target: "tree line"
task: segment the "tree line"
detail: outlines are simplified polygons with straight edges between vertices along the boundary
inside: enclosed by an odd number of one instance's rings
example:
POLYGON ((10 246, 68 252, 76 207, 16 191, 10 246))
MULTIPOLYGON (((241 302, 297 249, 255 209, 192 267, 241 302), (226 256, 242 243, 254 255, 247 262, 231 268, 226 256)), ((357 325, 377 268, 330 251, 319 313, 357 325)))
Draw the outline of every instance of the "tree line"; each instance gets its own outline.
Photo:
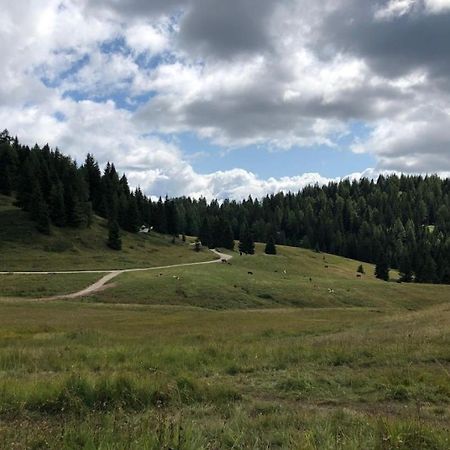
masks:
POLYGON ((5 130, 0 136, 0 192, 6 195, 14 195, 18 206, 29 212, 41 233, 51 233, 51 227, 85 227, 90 225, 94 213, 109 220, 109 246, 120 248, 120 229, 135 233, 143 223, 160 233, 174 235, 185 234, 199 237, 204 246, 234 248, 234 240, 240 240, 239 251, 251 254, 254 250, 254 241, 266 242, 270 252, 276 251, 275 244, 297 246, 327 252, 376 264, 383 278, 389 268, 399 269, 402 281, 410 282, 450 283, 450 180, 432 176, 381 176, 376 180, 344 180, 323 186, 309 186, 296 193, 278 193, 259 199, 250 198, 240 201, 195 199, 188 197, 152 199, 144 194, 140 188, 130 189, 126 175, 119 175, 113 163, 108 163, 102 172, 93 155, 89 154, 81 166, 56 149, 23 146, 5 130))

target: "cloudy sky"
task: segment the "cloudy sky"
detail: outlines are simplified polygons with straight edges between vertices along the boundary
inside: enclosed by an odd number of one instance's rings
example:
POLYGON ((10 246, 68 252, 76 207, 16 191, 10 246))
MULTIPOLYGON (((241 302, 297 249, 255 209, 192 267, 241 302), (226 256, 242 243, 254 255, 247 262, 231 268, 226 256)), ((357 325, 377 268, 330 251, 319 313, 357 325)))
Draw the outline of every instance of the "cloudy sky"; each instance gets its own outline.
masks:
POLYGON ((93 152, 101 164, 113 160, 120 171, 126 171, 133 186, 139 185, 150 195, 186 195, 239 198, 282 190, 296 190, 311 182, 321 182, 346 176, 371 176, 384 171, 450 174, 450 0, 203 0, 0 0, 0 47, 2 75, 0 85, 0 125, 29 145, 50 143, 81 162, 87 152, 93 152))

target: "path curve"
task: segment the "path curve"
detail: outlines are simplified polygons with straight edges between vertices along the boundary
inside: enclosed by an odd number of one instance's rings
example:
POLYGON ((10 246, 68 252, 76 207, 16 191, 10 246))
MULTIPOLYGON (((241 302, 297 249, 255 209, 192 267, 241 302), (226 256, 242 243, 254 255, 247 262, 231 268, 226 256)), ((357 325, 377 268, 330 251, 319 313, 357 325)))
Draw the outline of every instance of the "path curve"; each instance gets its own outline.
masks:
POLYGON ((107 282, 108 282, 119 275, 124 273, 148 271, 190 266, 212 264, 230 260, 233 256, 217 251, 219 250, 211 249, 211 251, 218 256, 218 259, 189 263, 185 263, 170 265, 153 267, 115 270, 90 270, 68 271, 40 271, 4 272, 0 272, 0 275, 14 274, 15 275, 39 275, 62 274, 93 273, 107 273, 104 276, 94 283, 83 289, 74 293, 57 295, 49 297, 38 298, 38 300, 71 299, 89 295, 104 289, 107 282))

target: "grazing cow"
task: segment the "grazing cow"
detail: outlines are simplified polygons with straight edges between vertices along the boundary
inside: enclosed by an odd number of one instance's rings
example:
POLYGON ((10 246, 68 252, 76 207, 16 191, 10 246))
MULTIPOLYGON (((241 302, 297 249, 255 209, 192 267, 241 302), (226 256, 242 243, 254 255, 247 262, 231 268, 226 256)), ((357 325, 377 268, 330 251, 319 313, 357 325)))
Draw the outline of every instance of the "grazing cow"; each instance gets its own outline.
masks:
POLYGON ((361 274, 357 274, 357 276, 356 274, 357 278, 361 278, 361 274))
POLYGON ((309 281, 312 282, 312 278, 310 276, 309 281))
POLYGON ((325 265, 325 268, 329 268, 329 266, 327 265, 325 265))
POLYGON ((253 272, 252 271, 248 271, 248 273, 249 275, 253 275, 253 272))
POLYGON ((221 259, 222 264, 223 263, 227 263, 227 260, 225 259, 221 259))

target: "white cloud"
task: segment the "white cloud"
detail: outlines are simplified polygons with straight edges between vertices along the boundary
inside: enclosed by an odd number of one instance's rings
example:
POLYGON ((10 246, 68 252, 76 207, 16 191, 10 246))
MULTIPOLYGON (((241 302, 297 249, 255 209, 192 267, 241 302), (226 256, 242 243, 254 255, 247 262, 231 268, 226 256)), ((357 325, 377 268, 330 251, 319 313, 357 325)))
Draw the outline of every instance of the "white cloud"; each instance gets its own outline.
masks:
POLYGON ((450 0, 424 0, 427 10, 433 13, 439 13, 450 10, 450 0))
POLYGON ((390 0, 386 5, 375 11, 375 18, 379 20, 391 19, 397 17, 410 13, 417 2, 416 0, 390 0))
MULTIPOLYGON (((222 2, 211 18, 221 25, 222 40, 208 19, 210 11, 200 11, 205 0, 178 0, 149 2, 133 0, 127 2, 58 0, 40 2, 18 0, 4 3, 0 20, 0 52, 2 56, 2 82, 0 86, 0 124, 31 145, 37 142, 57 145, 80 161, 89 150, 103 163, 114 160, 120 170, 126 171, 134 185, 140 184, 149 193, 239 198, 284 190, 297 190, 310 182, 327 183, 328 179, 316 174, 264 179, 242 168, 205 174, 196 173, 191 159, 176 145, 151 136, 158 132, 170 134, 188 131, 226 148, 255 145, 274 150, 319 145, 334 147, 342 135, 351 135, 351 125, 355 120, 374 130, 367 140, 359 139, 350 150, 373 153, 378 165, 372 175, 379 170, 400 170, 417 172, 449 170, 450 128, 450 85, 446 61, 438 55, 445 54, 447 44, 432 39, 404 53, 398 42, 406 44, 405 25, 406 15, 416 13, 445 26, 450 0, 391 0, 376 12, 356 0, 263 2, 261 9, 253 8, 249 26, 248 6, 255 5, 255 0, 222 2), (351 44, 335 50, 333 38, 318 46, 326 19, 340 13, 345 20, 334 22, 350 30, 351 44), (378 69, 384 61, 385 53, 395 62, 395 67, 404 66, 397 59, 409 54, 412 68, 393 74, 378 69), (357 51, 353 47, 366 37, 360 29, 351 28, 361 16, 370 18, 369 50, 357 51), (144 104, 136 103, 137 112, 119 108, 136 96, 151 92, 155 95, 144 104), (377 26, 388 27, 396 18, 396 28, 388 28, 390 39, 386 45, 377 26), (234 7, 243 11, 242 20, 233 21, 234 7), (78 92, 71 99, 69 91, 78 92)), ((427 24, 428 36, 434 37, 433 23, 427 24)))
POLYGON ((124 33, 128 45, 138 54, 148 52, 151 54, 158 54, 168 49, 169 45, 169 39, 168 32, 162 26, 158 27, 143 23, 138 23, 126 28, 124 33))

